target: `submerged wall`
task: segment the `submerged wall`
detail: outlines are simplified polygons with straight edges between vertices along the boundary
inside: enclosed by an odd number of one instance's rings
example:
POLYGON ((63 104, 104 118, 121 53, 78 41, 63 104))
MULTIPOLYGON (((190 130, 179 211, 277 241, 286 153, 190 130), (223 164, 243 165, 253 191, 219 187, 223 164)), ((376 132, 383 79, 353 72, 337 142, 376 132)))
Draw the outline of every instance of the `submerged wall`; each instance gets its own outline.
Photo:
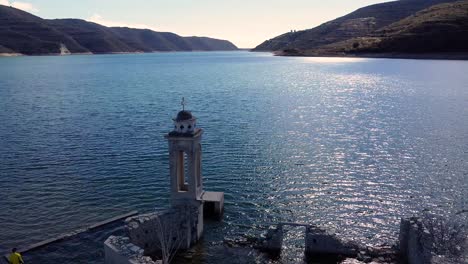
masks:
POLYGON ((131 243, 128 237, 115 236, 111 236, 104 242, 105 258, 105 263, 108 264, 157 264, 149 257, 144 255, 144 250, 135 245, 131 243))
POLYGON ((164 211, 139 215, 126 219, 126 227, 127 237, 121 237, 111 236, 105 242, 105 264, 152 264, 157 262, 152 261, 149 255, 160 255, 162 247, 174 249, 187 249, 197 242, 201 235, 199 218, 203 216, 202 205, 198 206, 178 206, 164 211))
POLYGON ((145 254, 149 254, 158 253, 161 246, 160 244, 161 240, 174 242, 178 244, 177 247, 181 249, 187 249, 193 244, 198 241, 199 236, 197 231, 198 227, 198 222, 199 208, 188 206, 178 206, 165 211, 135 216, 127 220, 127 233, 132 243, 144 249, 145 254))

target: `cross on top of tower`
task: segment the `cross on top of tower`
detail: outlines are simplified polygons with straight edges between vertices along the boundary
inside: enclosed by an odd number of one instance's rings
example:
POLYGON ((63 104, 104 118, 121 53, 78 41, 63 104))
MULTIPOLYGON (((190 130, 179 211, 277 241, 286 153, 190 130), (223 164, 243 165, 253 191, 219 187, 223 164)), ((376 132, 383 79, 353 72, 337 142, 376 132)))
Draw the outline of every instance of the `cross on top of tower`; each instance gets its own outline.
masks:
POLYGON ((181 106, 182 104, 183 110, 184 112, 185 110, 185 106, 186 104, 185 97, 182 97, 181 106))

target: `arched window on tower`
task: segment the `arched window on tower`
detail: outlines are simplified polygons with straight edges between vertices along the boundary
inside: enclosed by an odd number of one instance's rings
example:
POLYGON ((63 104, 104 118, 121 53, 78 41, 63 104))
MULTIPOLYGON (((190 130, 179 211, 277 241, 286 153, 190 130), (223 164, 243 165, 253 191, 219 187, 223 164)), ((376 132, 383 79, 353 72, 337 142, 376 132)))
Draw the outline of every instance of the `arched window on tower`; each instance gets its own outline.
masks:
POLYGON ((181 192, 187 192, 188 190, 188 183, 187 179, 188 173, 188 167, 187 154, 183 151, 179 151, 178 153, 177 166, 177 183, 178 191, 181 192))
POLYGON ((198 152, 196 156, 196 162, 195 166, 196 166, 197 187, 200 187, 201 185, 201 157, 202 149, 201 144, 198 144, 198 152))

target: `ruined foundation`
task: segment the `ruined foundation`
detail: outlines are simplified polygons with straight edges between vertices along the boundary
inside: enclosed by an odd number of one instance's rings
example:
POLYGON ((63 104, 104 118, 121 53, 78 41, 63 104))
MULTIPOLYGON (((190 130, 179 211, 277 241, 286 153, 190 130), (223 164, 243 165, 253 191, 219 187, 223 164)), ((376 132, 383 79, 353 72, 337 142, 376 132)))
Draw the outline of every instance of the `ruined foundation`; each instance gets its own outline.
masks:
POLYGON ((399 244, 400 253, 402 260, 410 264, 443 264, 468 263, 468 234, 464 225, 460 226, 460 230, 450 229, 450 225, 446 218, 443 222, 436 223, 441 230, 435 230, 431 229, 428 219, 424 220, 418 217, 414 217, 406 219, 401 219, 400 225, 399 244), (441 247, 447 246, 448 243, 452 247, 458 247, 459 252, 445 252, 446 254, 439 254, 436 252, 441 251, 441 247))
POLYGON ((147 263, 149 255, 161 255, 161 243, 175 243, 174 247, 180 250, 188 249, 199 240, 198 227, 199 222, 198 215, 203 212, 198 212, 201 207, 189 206, 178 206, 161 212, 138 215, 127 219, 125 229, 128 236, 122 237, 110 236, 105 243, 106 263, 112 263, 116 264, 123 263, 147 263))

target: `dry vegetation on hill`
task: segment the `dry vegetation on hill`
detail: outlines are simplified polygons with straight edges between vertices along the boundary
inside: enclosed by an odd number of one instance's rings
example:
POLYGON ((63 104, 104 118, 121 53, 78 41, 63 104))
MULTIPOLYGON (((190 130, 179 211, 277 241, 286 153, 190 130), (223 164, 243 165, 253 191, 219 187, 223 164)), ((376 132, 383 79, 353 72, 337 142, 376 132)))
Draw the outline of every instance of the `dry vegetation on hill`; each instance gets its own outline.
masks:
POLYGON ((28 55, 51 54, 59 54, 63 45, 72 53, 110 53, 133 52, 174 51, 188 51, 201 50, 205 51, 220 50, 237 50, 236 46, 229 41, 202 37, 182 37, 176 34, 168 32, 157 32, 146 29, 120 28, 107 27, 80 19, 61 19, 47 20, 14 8, 0 5, 0 53, 19 53, 28 55))
POLYGON ((385 3, 363 8, 341 18, 324 24, 316 28, 302 32, 286 34, 262 44, 255 50, 273 49, 280 55, 303 56, 325 56, 360 55, 397 54, 464 53, 468 52, 468 0, 438 4, 413 12, 419 8, 438 1, 430 1, 424 2, 407 0, 385 3))

